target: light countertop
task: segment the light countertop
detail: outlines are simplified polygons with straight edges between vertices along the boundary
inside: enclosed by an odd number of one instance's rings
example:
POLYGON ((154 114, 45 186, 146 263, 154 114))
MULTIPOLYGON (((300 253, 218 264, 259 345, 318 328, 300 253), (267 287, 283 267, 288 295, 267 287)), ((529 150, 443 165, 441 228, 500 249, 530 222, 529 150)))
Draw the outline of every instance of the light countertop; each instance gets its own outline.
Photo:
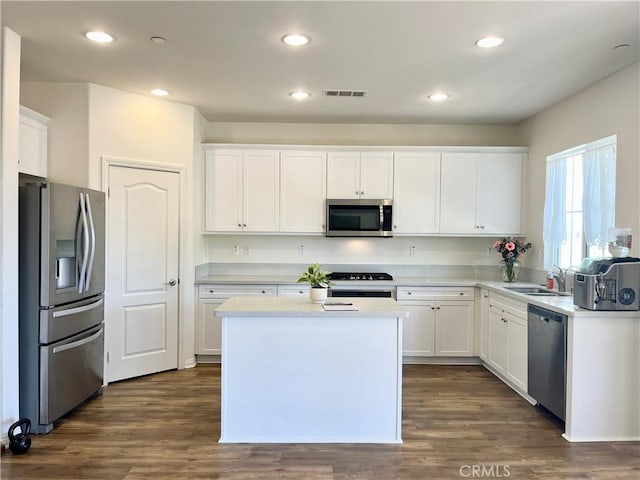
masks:
MULTIPOLYGON (((572 317, 625 318, 640 318, 640 311, 594 311, 580 308, 573 304, 573 296, 531 296, 509 290, 505 287, 524 287, 541 286, 536 284, 524 282, 510 283, 465 278, 427 277, 397 277, 392 281, 383 281, 367 282, 349 281, 333 282, 338 286, 348 285, 358 287, 365 285, 385 286, 434 287, 438 286, 457 287, 480 287, 511 298, 515 300, 537 305, 572 317)), ((281 275, 207 275, 197 279, 196 284, 261 285, 285 285, 296 284, 298 276, 281 275)), ((323 311, 321 306, 317 305, 317 312, 330 313, 323 311)), ((307 298, 299 301, 311 305, 307 298)), ((337 312, 342 314, 351 312, 337 312)), ((364 300, 359 298, 358 303, 364 300)))
POLYGON ((353 303, 358 309, 357 311, 325 311, 321 304, 311 303, 308 298, 290 297, 232 297, 215 309, 217 315, 223 317, 244 317, 249 316, 272 317, 398 317, 408 317, 408 312, 395 300, 388 298, 346 298, 334 299, 336 301, 353 303))

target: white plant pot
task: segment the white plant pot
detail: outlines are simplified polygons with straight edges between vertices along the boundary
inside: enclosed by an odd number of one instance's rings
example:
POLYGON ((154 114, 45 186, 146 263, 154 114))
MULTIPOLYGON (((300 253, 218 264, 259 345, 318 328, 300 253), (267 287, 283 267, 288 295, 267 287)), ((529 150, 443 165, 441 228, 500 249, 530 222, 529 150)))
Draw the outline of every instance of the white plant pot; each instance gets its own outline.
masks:
POLYGON ((310 298, 312 303, 323 303, 327 298, 327 294, 328 288, 313 287, 309 290, 310 294, 310 298))

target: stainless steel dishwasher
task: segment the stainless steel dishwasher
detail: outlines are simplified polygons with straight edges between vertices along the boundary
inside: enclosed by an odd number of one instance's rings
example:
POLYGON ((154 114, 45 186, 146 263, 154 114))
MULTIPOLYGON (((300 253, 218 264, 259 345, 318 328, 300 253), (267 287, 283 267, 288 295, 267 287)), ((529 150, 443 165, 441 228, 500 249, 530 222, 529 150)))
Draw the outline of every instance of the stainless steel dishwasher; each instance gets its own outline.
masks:
POLYGON ((541 405, 560 419, 565 421, 566 391, 566 358, 567 316, 540 307, 529 303, 528 308, 528 394, 532 397, 541 405))

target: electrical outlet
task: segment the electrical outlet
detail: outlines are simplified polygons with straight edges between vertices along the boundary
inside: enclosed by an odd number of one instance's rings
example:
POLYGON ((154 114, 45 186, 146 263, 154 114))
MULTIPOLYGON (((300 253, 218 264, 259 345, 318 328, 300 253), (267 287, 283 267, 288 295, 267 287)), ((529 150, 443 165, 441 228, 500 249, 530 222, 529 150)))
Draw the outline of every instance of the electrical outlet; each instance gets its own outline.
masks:
POLYGON ((410 256, 415 256, 416 251, 416 247, 412 245, 411 247, 410 245, 410 256))
POLYGON ((489 257, 493 256, 493 249, 492 247, 488 247, 487 250, 487 254, 486 252, 487 257, 489 257))
POLYGON ((235 255, 240 255, 240 246, 238 245, 233 245, 232 250, 232 254, 235 255))
POLYGON ((249 248, 250 247, 246 246, 244 247, 243 248, 243 254, 245 255, 249 255, 249 248))
POLYGON ((298 255, 304 255, 305 251, 305 248, 302 244, 298 246, 298 255))
POLYGON ((541 259, 541 250, 540 248, 536 248, 536 257, 539 262, 541 259))

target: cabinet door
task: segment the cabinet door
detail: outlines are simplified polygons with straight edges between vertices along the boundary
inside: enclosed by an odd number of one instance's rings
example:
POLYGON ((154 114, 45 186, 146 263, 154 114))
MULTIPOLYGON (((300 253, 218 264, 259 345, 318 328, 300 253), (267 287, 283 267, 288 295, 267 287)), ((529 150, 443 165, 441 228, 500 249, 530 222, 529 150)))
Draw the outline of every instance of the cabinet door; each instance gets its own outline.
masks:
POLYGON ((488 363, 492 366, 501 374, 506 374, 507 358, 507 322, 502 311, 492 306, 489 313, 488 350, 488 363))
POLYGON ((198 319, 198 330, 196 354, 211 355, 221 355, 221 318, 216 316, 214 310, 223 303, 222 301, 204 300, 199 300, 198 319))
POLYGON ((329 152, 327 158, 327 198, 336 199, 355 199, 359 198, 360 186, 360 152, 329 152))
POLYGON ((440 153, 413 153, 403 152, 395 154, 393 175, 394 183, 394 233, 401 234, 414 234, 437 233, 439 228, 440 178, 440 153))
POLYGON ((22 106, 20 107, 19 130, 18 172, 41 177, 47 177, 47 150, 48 128, 48 118, 43 116, 32 110, 22 106))
POLYGON ((393 152, 364 152, 361 154, 360 167, 360 198, 367 199, 393 199, 393 152))
POLYGON ((403 356, 427 357, 434 356, 435 348, 435 303, 431 302, 414 303, 409 302, 400 304, 409 312, 409 317, 403 320, 403 356))
POLYGON ((480 157, 480 162, 478 168, 477 221, 483 234, 519 234, 521 230, 522 154, 518 153, 483 153, 480 157))
POLYGON ((243 159, 243 231, 252 232, 277 232, 279 228, 279 151, 244 151, 243 159))
POLYGON ((219 150, 217 151, 206 151, 205 156, 205 232, 224 231, 242 231, 242 151, 227 151, 219 150))
POLYGON ((467 301, 456 302, 452 301, 437 302, 436 309, 436 333, 435 356, 473 356, 473 302, 467 301))
POLYGON ((488 346, 489 315, 490 314, 489 297, 489 292, 485 289, 480 289, 480 352, 479 357, 487 362, 488 346))
POLYGON ((280 231, 296 233, 323 233, 325 229, 326 169, 326 152, 282 151, 280 161, 280 231))
POLYGON ((479 155, 475 153, 446 153, 442 153, 441 171, 441 190, 440 233, 457 234, 473 234, 482 233, 476 221, 476 200, 477 168, 479 155))
POLYGON ((528 357, 527 332, 528 328, 527 321, 518 317, 508 315, 508 328, 507 349, 508 353, 507 364, 507 377, 511 382, 522 390, 526 392, 528 385, 528 357))

